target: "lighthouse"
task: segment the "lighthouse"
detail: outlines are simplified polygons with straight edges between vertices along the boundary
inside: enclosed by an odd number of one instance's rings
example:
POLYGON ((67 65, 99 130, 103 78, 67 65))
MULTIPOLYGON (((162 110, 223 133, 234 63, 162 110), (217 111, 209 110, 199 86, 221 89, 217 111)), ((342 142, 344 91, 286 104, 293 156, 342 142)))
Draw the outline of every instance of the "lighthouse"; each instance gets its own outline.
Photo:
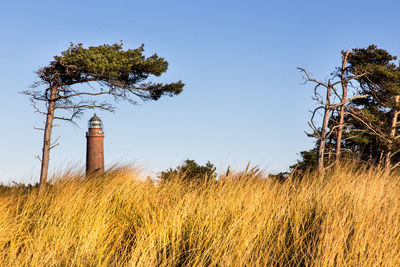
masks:
POLYGON ((88 131, 86 134, 87 143, 86 160, 86 173, 89 174, 97 172, 104 172, 104 135, 102 122, 98 116, 95 113, 88 123, 88 131))

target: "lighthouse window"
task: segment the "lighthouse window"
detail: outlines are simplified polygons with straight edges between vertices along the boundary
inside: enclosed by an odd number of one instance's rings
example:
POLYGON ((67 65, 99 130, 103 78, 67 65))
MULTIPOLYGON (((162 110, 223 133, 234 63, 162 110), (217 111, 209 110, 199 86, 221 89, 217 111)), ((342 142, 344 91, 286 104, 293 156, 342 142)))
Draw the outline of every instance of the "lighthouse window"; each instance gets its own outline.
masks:
POLYGON ((89 128, 102 128, 102 123, 100 121, 96 121, 90 122, 89 120, 88 127, 89 128))
POLYGON ((101 152, 100 153, 99 151, 98 156, 101 157, 101 152))

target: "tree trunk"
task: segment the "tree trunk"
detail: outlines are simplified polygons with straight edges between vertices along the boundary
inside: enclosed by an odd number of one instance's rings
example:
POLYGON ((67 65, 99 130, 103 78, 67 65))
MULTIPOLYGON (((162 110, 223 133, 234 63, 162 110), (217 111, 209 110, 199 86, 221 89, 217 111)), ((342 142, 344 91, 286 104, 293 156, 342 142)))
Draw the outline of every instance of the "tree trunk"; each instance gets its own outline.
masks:
POLYGON ((398 116, 400 112, 398 108, 398 104, 400 100, 400 95, 396 95, 395 98, 395 106, 393 109, 393 114, 390 131, 390 137, 388 146, 385 157, 385 173, 389 174, 391 167, 391 159, 392 147, 394 139, 395 138, 398 118, 398 116))
POLYGON ((49 165, 49 158, 51 146, 51 136, 53 124, 54 115, 55 107, 56 102, 55 101, 56 96, 58 87, 56 86, 52 86, 51 88, 50 95, 50 99, 48 107, 45 126, 44 135, 43 147, 41 163, 40 185, 40 189, 43 189, 47 182, 48 171, 49 165))
POLYGON ((335 160, 338 165, 341 153, 341 142, 343 129, 344 115, 345 107, 345 103, 347 96, 347 82, 345 82, 345 68, 348 56, 350 53, 350 51, 347 51, 342 61, 341 74, 342 93, 340 110, 339 115, 339 122, 337 135, 336 148, 336 156, 335 160))
POLYGON ((380 171, 383 167, 383 163, 382 160, 383 162, 383 157, 384 151, 382 150, 381 149, 378 163, 378 168, 380 171))
POLYGON ((384 164, 385 162, 384 171, 385 169, 385 174, 389 174, 390 173, 391 163, 391 159, 390 161, 391 156, 391 152, 390 150, 391 148, 389 147, 385 154, 385 159, 384 164))
POLYGON ((373 160, 372 156, 373 150, 371 143, 369 146, 369 154, 368 161, 368 165, 372 165, 372 160, 373 160))
POLYGON ((326 101, 324 111, 323 123, 322 126, 320 140, 318 150, 318 171, 322 173, 323 171, 324 173, 324 157, 327 131, 331 109, 330 104, 331 84, 329 80, 328 83, 326 101))

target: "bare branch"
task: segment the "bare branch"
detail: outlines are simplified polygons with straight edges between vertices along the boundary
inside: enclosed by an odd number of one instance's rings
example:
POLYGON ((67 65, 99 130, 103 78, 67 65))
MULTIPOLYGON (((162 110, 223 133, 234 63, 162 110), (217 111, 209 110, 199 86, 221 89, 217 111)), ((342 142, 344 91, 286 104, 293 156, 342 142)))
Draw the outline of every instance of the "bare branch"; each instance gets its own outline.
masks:
POLYGON ((335 134, 335 130, 341 126, 338 124, 336 125, 335 125, 332 127, 330 127, 330 133, 329 131, 326 135, 326 139, 328 139, 334 132, 335 134))
POLYGON ((104 110, 113 111, 114 107, 106 103, 102 103, 104 104, 100 104, 88 105, 90 104, 85 105, 67 106, 57 106, 56 109, 94 109, 96 108, 104 110))
POLYGON ((313 112, 312 111, 311 121, 315 127, 314 123, 313 123, 316 112, 320 109, 323 109, 324 107, 325 106, 320 106, 316 108, 315 108, 313 112))
POLYGON ((360 99, 365 98, 371 96, 367 94, 363 94, 365 95, 356 96, 352 96, 354 97, 349 98, 345 101, 343 102, 346 103, 350 102, 356 99, 360 99))
POLYGON ((321 86, 328 87, 328 85, 319 81, 316 80, 310 77, 312 76, 303 68, 298 67, 297 69, 298 69, 305 74, 307 78, 306 81, 310 81, 315 83, 318 85, 316 86, 321 86))
POLYGON ((49 148, 50 150, 58 146, 60 144, 58 143, 55 144, 49 147, 51 148, 49 148))
POLYGON ((394 170, 396 168, 400 165, 400 161, 398 162, 390 168, 390 170, 394 170))
POLYGON ((348 114, 360 122, 370 130, 373 134, 377 136, 382 140, 386 142, 388 142, 388 138, 385 136, 386 135, 375 128, 377 127, 375 127, 363 119, 362 118, 363 115, 361 111, 356 111, 355 109, 351 108, 350 107, 351 112, 347 112, 347 114, 348 114), (357 115, 355 114, 358 113, 357 115))
POLYGON ((38 114, 46 115, 47 113, 43 111, 41 111, 37 105, 37 104, 34 99, 31 99, 31 103, 35 110, 35 113, 40 113, 38 114))
POLYGON ((41 163, 42 161, 42 160, 39 155, 35 156, 35 158, 37 158, 41 163))
POLYGON ((342 80, 337 81, 332 84, 332 86, 334 86, 341 83, 349 83, 351 80, 358 79, 367 75, 367 73, 363 73, 363 74, 358 75, 347 78, 346 79, 342 81, 342 80))
POLYGON ((112 95, 115 93, 111 91, 105 91, 103 92, 96 93, 82 92, 73 94, 62 96, 58 96, 56 100, 70 98, 78 96, 86 95, 91 96, 106 95, 112 95))
POLYGON ((335 94, 340 100, 341 98, 341 97, 334 87, 334 85, 331 85, 331 88, 335 94))
POLYGON ((58 136, 52 143, 50 146, 49 150, 50 148, 50 150, 58 146, 59 145, 58 141, 60 138, 60 136, 58 136))
MULTIPOLYGON (((308 123, 308 124, 310 127, 314 132, 316 136, 320 139, 321 139, 320 131, 318 131, 314 125, 309 122, 308 123)), ((312 134, 307 134, 310 135, 312 134)))

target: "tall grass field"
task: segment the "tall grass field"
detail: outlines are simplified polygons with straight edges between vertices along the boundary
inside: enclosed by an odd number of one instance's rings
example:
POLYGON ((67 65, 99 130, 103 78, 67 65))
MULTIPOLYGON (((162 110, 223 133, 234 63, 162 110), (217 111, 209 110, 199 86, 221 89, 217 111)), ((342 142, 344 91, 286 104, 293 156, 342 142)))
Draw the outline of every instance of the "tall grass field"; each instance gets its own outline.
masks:
POLYGON ((400 266, 400 175, 385 176, 382 172, 346 166, 331 171, 322 176, 312 173, 290 178, 284 182, 273 181, 256 172, 233 173, 213 183, 201 184, 188 184, 178 180, 158 183, 145 179, 145 175, 133 168, 123 167, 106 172, 103 176, 86 179, 82 176, 70 172, 55 179, 52 184, 39 193, 37 188, 11 187, 0 189, 0 266, 7 266, 333 266, 400 266))

